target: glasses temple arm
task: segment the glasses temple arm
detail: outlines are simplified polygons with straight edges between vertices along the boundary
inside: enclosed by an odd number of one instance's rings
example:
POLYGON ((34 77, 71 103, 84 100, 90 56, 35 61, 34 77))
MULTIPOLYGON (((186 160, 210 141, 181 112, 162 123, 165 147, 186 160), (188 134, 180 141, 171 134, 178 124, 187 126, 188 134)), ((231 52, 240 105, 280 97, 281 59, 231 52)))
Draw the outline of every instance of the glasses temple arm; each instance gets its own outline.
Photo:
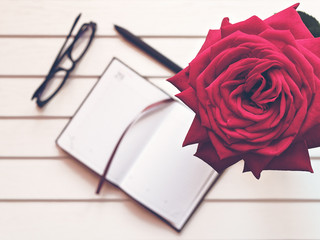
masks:
POLYGON ((61 56, 60 56, 65 47, 66 44, 71 36, 74 29, 81 16, 81 13, 80 13, 75 20, 69 33, 66 38, 64 43, 61 48, 52 66, 50 70, 50 72, 54 69, 55 69, 58 63, 59 63, 61 59, 65 54, 61 56))

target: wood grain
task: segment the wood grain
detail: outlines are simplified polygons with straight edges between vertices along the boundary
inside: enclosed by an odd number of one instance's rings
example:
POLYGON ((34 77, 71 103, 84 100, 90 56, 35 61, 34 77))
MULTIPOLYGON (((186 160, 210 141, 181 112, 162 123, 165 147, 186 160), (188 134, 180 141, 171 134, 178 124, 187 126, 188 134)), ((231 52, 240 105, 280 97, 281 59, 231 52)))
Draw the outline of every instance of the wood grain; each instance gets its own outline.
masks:
MULTIPOLYGON (((2 12, 0 19, 1 24, 0 35, 40 35, 47 36, 67 34, 76 16, 81 12, 83 15, 81 22, 94 21, 98 23, 98 30, 97 34, 103 36, 111 36, 115 35, 113 24, 117 24, 127 28, 139 35, 156 36, 206 36, 208 29, 220 27, 221 22, 224 17, 229 17, 232 23, 244 20, 254 15, 264 19, 296 3, 289 0, 277 1, 273 0, 269 1, 237 0, 199 0, 195 1, 191 0, 163 0, 159 1, 139 0, 132 1, 128 0, 113 0, 103 1, 99 0, 87 1, 70 0, 62 1, 48 0, 39 2, 34 0, 1 0, 0 5, 2 12)), ((319 18, 320 14, 318 10, 320 6, 319 1, 309 0, 301 0, 301 5, 299 9, 303 10, 319 18)))
POLYGON ((0 224, 2 228, 0 235, 1 239, 19 239, 22 232, 25 239, 40 240, 45 239, 54 240, 57 236, 67 239, 193 239, 237 239, 245 235, 247 239, 317 239, 320 233, 318 226, 320 219, 320 206, 318 202, 232 202, 218 202, 206 203, 201 206, 183 231, 179 234, 175 232, 159 219, 132 201, 100 202, 33 202, 0 202, 0 224), (305 221, 310 218, 314 221, 305 221))
MULTIPOLYGON (((5 200, 36 201, 70 201, 111 200, 121 200, 128 199, 128 197, 109 183, 105 183, 101 193, 97 196, 95 192, 99 179, 97 175, 88 169, 73 158, 65 157, 57 159, 52 158, 31 158, 25 159, 0 159, 0 190, 1 188, 0 202, 5 200)), ((315 173, 313 174, 305 172, 285 172, 267 171, 263 172, 260 180, 255 179, 251 173, 242 174, 243 164, 240 162, 226 171, 215 186, 206 197, 206 202, 211 201, 253 201, 291 201, 306 202, 315 201, 320 203, 320 194, 318 190, 320 186, 320 160, 313 160, 312 163, 315 173)))
MULTIPOLYGON (((62 36, 61 38, 0 38, 0 55, 5 57, 0 59, 0 76, 17 76, 40 75, 45 76, 48 72, 55 58, 63 43, 64 39, 62 36), (25 64, 31 60, 30 64, 25 64)), ((136 71, 142 75, 147 76, 173 76, 172 72, 164 67, 140 50, 134 47, 122 38, 119 37, 115 38, 95 38, 88 51, 76 68, 72 74, 82 76, 93 76, 97 77, 101 75, 113 57, 117 57, 136 71)), ((193 38, 181 40, 180 38, 149 38, 144 40, 163 54, 182 67, 186 67, 199 50, 205 38, 193 38)), ((66 67, 71 62, 66 62, 66 67)))

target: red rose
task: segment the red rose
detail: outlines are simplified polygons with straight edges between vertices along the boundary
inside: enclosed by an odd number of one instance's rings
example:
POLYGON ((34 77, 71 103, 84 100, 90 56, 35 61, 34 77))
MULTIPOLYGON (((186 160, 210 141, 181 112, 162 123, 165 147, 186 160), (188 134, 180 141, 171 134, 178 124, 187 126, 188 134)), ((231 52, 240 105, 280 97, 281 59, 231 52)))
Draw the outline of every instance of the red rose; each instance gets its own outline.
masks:
POLYGON ((194 120, 186 137, 184 145, 198 143, 198 149, 195 155, 202 159, 219 172, 242 159, 245 163, 244 171, 251 171, 258 179, 262 170, 266 169, 283 170, 300 170, 312 172, 308 148, 320 146, 320 39, 313 37, 302 21, 296 10, 297 4, 263 21, 255 16, 241 22, 232 25, 227 18, 223 19, 220 30, 210 30, 204 44, 195 59, 183 70, 168 80, 181 91, 177 96, 196 113, 194 120))

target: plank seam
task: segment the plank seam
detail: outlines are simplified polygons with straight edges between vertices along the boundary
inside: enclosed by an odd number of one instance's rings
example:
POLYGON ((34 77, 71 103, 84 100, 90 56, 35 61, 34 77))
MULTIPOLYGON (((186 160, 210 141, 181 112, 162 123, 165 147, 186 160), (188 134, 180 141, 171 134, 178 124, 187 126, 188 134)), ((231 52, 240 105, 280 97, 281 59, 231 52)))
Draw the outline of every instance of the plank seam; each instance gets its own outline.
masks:
MULTIPOLYGON (((162 38, 171 39, 175 38, 180 39, 203 39, 207 36, 205 35, 136 35, 141 38, 155 39, 153 38, 164 39, 162 38)), ((58 38, 66 38, 66 35, 44 35, 38 34, 40 35, 34 34, 30 35, 18 34, 7 34, 9 35, 4 34, 0 34, 0 38, 47 38, 51 39, 58 38)), ((122 38, 121 36, 117 35, 96 35, 95 38, 103 39, 108 38, 122 38)), ((74 38, 74 35, 72 35, 71 38, 74 38)))
POLYGON ((71 116, 0 116, 0 120, 69 120, 73 117, 71 116))
MULTIPOLYGON (((11 78, 9 79, 16 78, 23 78, 28 79, 41 78, 45 78, 45 75, 0 75, 0 79, 3 78, 11 78)), ((90 79, 95 78, 97 79, 101 76, 99 75, 71 75, 69 80, 77 78, 86 79, 90 79)), ((143 75, 143 77, 148 79, 159 78, 168 78, 172 77, 171 75, 167 75, 163 76, 159 75, 143 75)))
MULTIPOLYGON (((204 199, 203 202, 206 203, 320 203, 320 199, 284 199, 286 198, 278 199, 274 199, 263 198, 259 199, 204 199)), ((137 202, 129 197, 127 198, 103 199, 78 199, 80 198, 74 199, 16 199, 12 198, 4 199, 0 199, 0 203, 10 202, 11 203, 18 202, 16 203, 26 202, 24 203, 31 202, 61 202, 65 203, 70 202, 74 203, 75 202, 98 202, 96 203, 103 202, 128 202, 132 201, 133 202, 137 202)))

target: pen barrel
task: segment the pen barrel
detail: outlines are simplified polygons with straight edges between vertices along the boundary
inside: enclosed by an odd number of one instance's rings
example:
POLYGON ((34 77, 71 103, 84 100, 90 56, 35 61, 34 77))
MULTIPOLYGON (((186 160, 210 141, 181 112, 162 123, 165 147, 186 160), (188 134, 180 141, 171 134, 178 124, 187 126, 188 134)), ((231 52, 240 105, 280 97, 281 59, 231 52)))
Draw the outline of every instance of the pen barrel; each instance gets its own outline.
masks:
POLYGON ((152 47, 146 43, 140 38, 136 36, 127 30, 121 27, 115 25, 115 29, 127 40, 149 55, 162 64, 171 70, 176 73, 180 72, 183 69, 175 63, 169 59, 152 47))
POLYGON ((159 62, 161 63, 171 70, 176 73, 180 72, 183 69, 165 56, 159 52, 155 49, 148 45, 140 39, 136 39, 135 43, 134 44, 138 47, 143 50, 148 54, 159 62))

